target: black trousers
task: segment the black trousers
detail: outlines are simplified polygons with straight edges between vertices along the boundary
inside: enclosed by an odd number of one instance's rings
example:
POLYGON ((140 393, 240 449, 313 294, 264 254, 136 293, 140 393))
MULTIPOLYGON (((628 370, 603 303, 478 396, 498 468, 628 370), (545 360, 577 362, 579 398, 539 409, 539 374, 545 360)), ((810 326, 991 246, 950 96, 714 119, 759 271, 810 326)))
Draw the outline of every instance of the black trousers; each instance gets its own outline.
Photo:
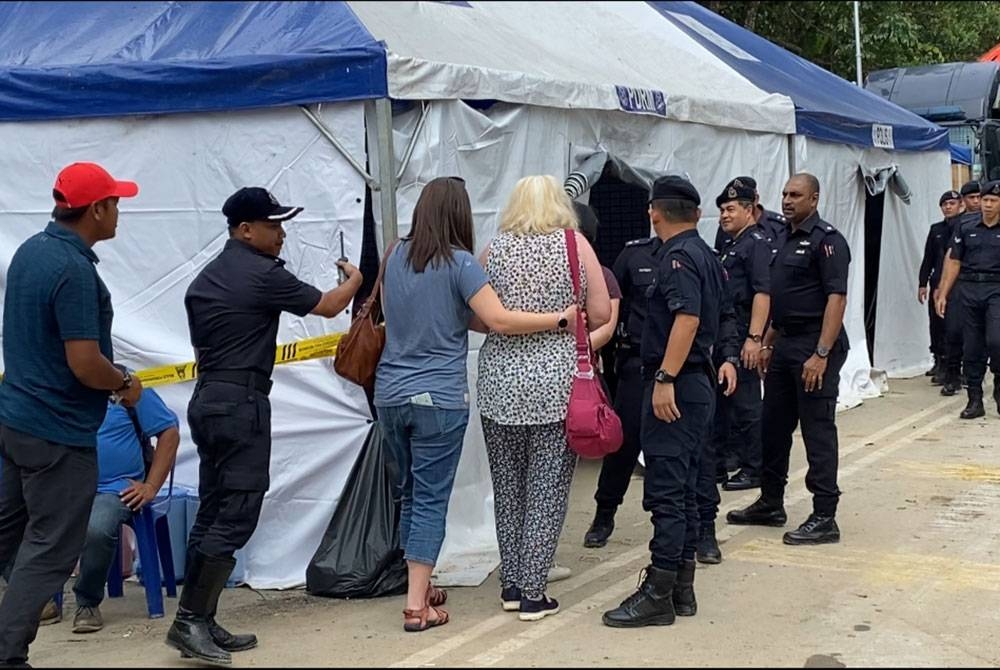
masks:
POLYGON ((770 367, 764 381, 762 449, 763 453, 762 496, 772 502, 782 502, 788 474, 790 454, 795 429, 800 423, 808 464, 806 486, 813 496, 814 513, 826 516, 835 514, 840 493, 837 483, 839 448, 835 417, 840 371, 848 355, 843 336, 831 350, 821 388, 810 393, 805 392, 801 376, 803 365, 815 351, 818 333, 794 336, 780 336, 776 343, 770 367))
POLYGON ((714 409, 715 397, 712 381, 704 373, 680 375, 675 383, 676 403, 682 417, 670 424, 654 416, 651 399, 655 382, 647 381, 644 395, 641 439, 646 468, 644 487, 643 508, 652 515, 653 533, 650 546, 652 564, 660 569, 676 571, 682 560, 692 560, 695 555, 699 524, 696 491, 701 455, 714 409))
POLYGON ((957 382, 961 375, 963 362, 965 316, 964 299, 964 283, 960 281, 954 285, 949 296, 944 318, 945 335, 944 348, 946 371, 948 378, 957 382))
POLYGON ((27 661, 29 646, 36 636, 41 612, 46 602, 61 589, 70 576, 83 548, 92 504, 97 488, 98 469, 96 449, 72 447, 51 442, 5 427, 0 429, 0 567, 13 562, 9 584, 0 606, 0 663, 16 664, 27 661))
POLYGON ((759 475, 762 466, 761 439, 762 394, 760 378, 756 370, 751 370, 738 365, 737 389, 731 397, 725 397, 720 386, 718 390, 715 418, 712 438, 715 443, 715 454, 721 453, 722 446, 733 435, 739 447, 740 467, 753 476, 759 475))
POLYGON ((188 540, 188 555, 197 551, 208 556, 229 558, 247 543, 257 526, 264 496, 269 486, 269 466, 271 445, 270 404, 267 395, 250 386, 224 382, 209 381, 198 384, 188 406, 188 419, 193 440, 197 446, 200 461, 199 478, 199 509, 188 540))
MULTIPOLYGON (((929 327, 930 341, 930 351, 935 357, 939 361, 943 360, 946 352, 945 319, 937 315, 933 297, 927 300, 928 306, 929 327)), ((936 288, 931 290, 930 294, 933 295, 936 288)))
POLYGON ((986 370, 987 358, 989 358, 991 371, 995 374, 1000 374, 1000 282, 985 282, 981 283, 963 282, 962 294, 964 318, 964 351, 963 362, 968 388, 981 391, 986 370))
POLYGON ((618 379, 614 405, 616 411, 622 422, 624 440, 619 450, 604 457, 599 477, 597 490, 594 497, 599 510, 614 511, 622 503, 640 452, 640 432, 642 417, 643 385, 641 377, 641 358, 636 355, 624 359, 618 367, 618 379))

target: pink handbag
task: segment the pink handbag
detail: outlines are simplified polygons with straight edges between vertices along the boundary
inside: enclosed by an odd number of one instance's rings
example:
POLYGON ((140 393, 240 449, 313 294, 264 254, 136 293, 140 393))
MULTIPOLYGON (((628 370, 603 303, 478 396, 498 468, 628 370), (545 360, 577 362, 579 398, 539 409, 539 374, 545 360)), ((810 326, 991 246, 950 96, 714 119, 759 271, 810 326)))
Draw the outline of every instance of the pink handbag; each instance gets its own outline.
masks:
MULTIPOLYGON (((585 311, 580 309, 577 313, 576 336, 577 368, 573 377, 565 423, 568 446, 582 458, 597 459, 615 452, 622 446, 623 434, 621 421, 610 404, 593 366, 585 311)), ((574 230, 566 230, 566 243, 575 299, 580 302, 579 260, 574 230)))

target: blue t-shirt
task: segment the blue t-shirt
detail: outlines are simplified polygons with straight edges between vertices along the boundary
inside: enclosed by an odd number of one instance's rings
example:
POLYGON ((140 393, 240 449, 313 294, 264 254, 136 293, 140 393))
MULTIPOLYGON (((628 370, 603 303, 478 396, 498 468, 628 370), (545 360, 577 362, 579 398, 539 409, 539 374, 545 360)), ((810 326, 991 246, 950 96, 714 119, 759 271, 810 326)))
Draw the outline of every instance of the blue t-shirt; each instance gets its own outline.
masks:
MULTIPOLYGON (((118 494, 129 486, 129 479, 144 481, 145 470, 139 438, 126 407, 108 402, 106 415, 97 435, 98 477, 97 493, 111 493, 118 494)), ((152 439, 171 427, 178 428, 178 419, 175 413, 166 406, 158 394, 150 389, 145 388, 135 409, 139 423, 145 435, 152 439)))
POLYGON ((452 262, 439 264, 436 268, 429 264, 422 273, 415 273, 405 257, 410 243, 404 240, 397 244, 386 263, 382 300, 386 323, 386 344, 377 369, 374 401, 376 406, 389 407, 402 405, 423 394, 429 394, 433 406, 448 409, 467 409, 469 404, 467 375, 468 327, 473 312, 467 303, 489 280, 477 259, 467 251, 454 249, 452 262))
POLYGON ((111 330, 113 314, 110 294, 96 271, 97 255, 72 229, 52 222, 46 229, 25 241, 15 253, 8 270, 4 301, 3 330, 4 379, 0 387, 0 423, 21 432, 59 444, 82 447, 95 447, 97 431, 104 417, 109 392, 85 387, 70 369, 65 352, 65 340, 96 340, 104 356, 113 361, 111 330))

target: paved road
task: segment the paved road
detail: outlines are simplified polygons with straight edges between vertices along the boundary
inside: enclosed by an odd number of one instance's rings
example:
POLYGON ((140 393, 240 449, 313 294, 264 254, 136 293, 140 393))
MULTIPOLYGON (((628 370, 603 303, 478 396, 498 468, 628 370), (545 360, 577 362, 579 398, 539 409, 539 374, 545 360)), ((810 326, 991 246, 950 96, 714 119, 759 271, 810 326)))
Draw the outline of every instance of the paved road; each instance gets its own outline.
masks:
MULTIPOLYGON (((842 501, 838 519, 844 540, 837 546, 787 547, 781 543, 782 530, 718 525, 725 560, 718 566, 700 566, 696 577, 699 615, 671 626, 632 630, 610 629, 600 624, 600 614, 631 592, 648 557, 649 522, 640 505, 641 480, 634 479, 610 543, 601 550, 582 549, 582 538, 593 512, 592 496, 598 470, 594 462, 579 466, 567 522, 557 560, 573 568, 574 576, 549 588, 562 604, 561 614, 527 624, 500 610, 495 574, 481 587, 450 590, 451 624, 418 635, 401 630, 402 597, 367 601, 334 601, 310 597, 301 591, 257 593, 247 588, 225 592, 220 619, 234 630, 254 630, 262 640, 260 649, 235 655, 235 667, 268 666, 729 666, 848 667, 869 666, 1000 666, 998 591, 1000 587, 1000 454, 998 418, 993 407, 985 419, 969 422, 957 420, 964 398, 943 398, 922 378, 893 382, 891 393, 840 416, 842 501)), ((168 619, 144 619, 144 599, 138 587, 129 584, 125 598, 105 603, 106 630, 87 636, 72 635, 69 622, 42 628, 30 659, 35 666, 191 666, 162 643, 175 602, 168 600, 168 619)), ((811 509, 803 483, 804 453, 797 442, 786 503, 790 527, 802 522, 811 509)), ((753 501, 754 493, 724 493, 722 513, 753 501)))

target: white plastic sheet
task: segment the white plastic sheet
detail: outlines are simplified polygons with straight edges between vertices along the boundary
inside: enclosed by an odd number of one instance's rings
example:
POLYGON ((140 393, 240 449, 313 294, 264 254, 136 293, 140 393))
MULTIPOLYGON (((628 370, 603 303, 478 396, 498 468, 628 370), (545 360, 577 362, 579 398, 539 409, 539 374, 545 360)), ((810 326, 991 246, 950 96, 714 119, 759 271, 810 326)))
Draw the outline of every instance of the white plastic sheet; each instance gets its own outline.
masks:
MULTIPOLYGON (((50 188, 61 166, 77 160, 98 162, 118 177, 139 182, 139 197, 122 201, 117 238, 95 246, 102 263, 97 268, 110 289, 115 311, 113 338, 118 360, 138 369, 193 359, 182 297, 196 272, 220 252, 228 231, 220 209, 226 197, 243 185, 264 185, 282 202, 305 207, 305 211, 286 226, 288 235, 282 255, 294 273, 324 290, 336 285, 341 230, 349 259, 358 264, 361 250, 364 185, 361 178, 297 108, 247 112, 42 122, 0 123, 4 180, 0 180, 0 269, 4 275, 17 245, 46 226, 52 205, 50 188)), ((274 374, 271 488, 265 499, 260 524, 243 555, 246 582, 261 588, 289 587, 304 583, 305 568, 322 536, 351 467, 367 433, 370 416, 361 390, 335 376, 325 360, 278 366, 274 374)), ((197 455, 186 424, 186 405, 193 387, 188 383, 160 388, 161 395, 182 421, 182 439, 175 479, 178 484, 198 487, 197 455)), ((363 105, 349 103, 326 107, 320 115, 357 159, 364 163, 363 105)), ((314 316, 299 318, 285 314, 280 322, 279 343, 346 329, 350 322, 347 313, 330 320, 314 316)))

